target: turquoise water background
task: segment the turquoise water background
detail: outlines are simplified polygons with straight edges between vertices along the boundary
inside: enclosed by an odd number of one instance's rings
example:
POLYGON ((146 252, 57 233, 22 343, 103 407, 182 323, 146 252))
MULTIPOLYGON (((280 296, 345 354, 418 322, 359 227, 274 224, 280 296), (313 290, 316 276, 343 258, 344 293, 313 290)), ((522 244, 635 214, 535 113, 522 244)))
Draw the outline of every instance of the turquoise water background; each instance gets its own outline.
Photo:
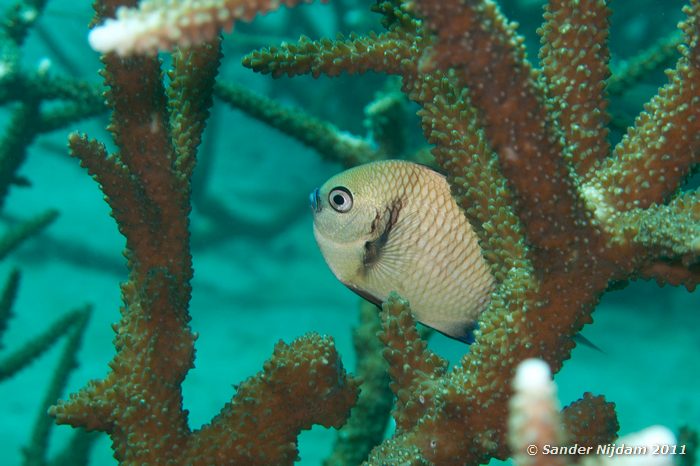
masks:
MULTIPOLYGON (((313 239, 307 193, 341 168, 280 133, 218 102, 207 134, 195 182, 203 203, 210 197, 223 204, 237 222, 226 224, 195 206, 192 217, 195 274, 191 307, 192 327, 198 334, 196 364, 184 383, 184 398, 193 429, 209 421, 234 394, 232 385, 259 371, 278 340, 288 341, 310 331, 333 336, 347 368, 355 367, 350 332, 357 319, 358 298, 335 279, 322 259, 313 239)), ((15 315, 4 338, 5 349, 16 347, 68 310, 90 302, 95 308, 67 392, 74 392, 91 379, 103 377, 114 352, 111 324, 117 321, 120 302, 119 284, 128 276, 121 250, 125 247, 96 183, 66 153, 66 135, 74 129, 108 142, 105 115, 41 137, 30 147, 27 160, 19 173, 31 180, 31 187, 13 188, 2 215, 3 228, 52 207, 60 211, 60 218, 43 233, 25 243, 0 264, 0 279, 4 280, 12 266, 21 268, 22 280, 14 309, 15 315)), ((603 353, 579 346, 556 379, 562 404, 567 404, 589 391, 615 401, 623 435, 657 423, 676 430, 684 424, 700 429, 700 294, 644 282, 605 295, 584 335, 603 349, 603 353)), ((362 110, 385 80, 380 76, 273 80, 244 69, 239 64, 241 55, 257 46, 296 38, 298 34, 334 36, 336 30, 379 30, 376 17, 369 13, 370 1, 340 2, 343 13, 339 24, 330 5, 301 6, 292 14, 284 9, 225 35, 225 59, 219 79, 237 81, 255 90, 328 119, 342 128, 362 135, 362 110)), ((30 70, 50 59, 50 73, 100 82, 98 55, 87 47, 86 33, 91 14, 89 1, 51 0, 24 50, 23 66, 30 70)), ((26 445, 42 397, 62 346, 62 342, 17 376, 0 384, 0 465, 21 464, 21 448, 26 445)), ((612 49, 614 57, 627 57, 672 30, 681 17, 679 1, 617 1, 613 3, 612 49)), ((530 57, 536 54, 535 28, 541 23, 541 1, 501 2, 507 14, 521 23, 520 32, 527 35, 530 57)), ((301 465, 318 465, 331 448, 335 432, 318 427, 300 436, 301 465)), ((614 102, 615 107, 634 116, 662 81, 662 73, 655 73, 614 102)), ((437 334, 430 343, 436 351, 456 363, 467 347, 437 334)), ((94 448, 92 465, 115 464, 106 436, 94 448)), ((52 438, 52 452, 65 443, 70 427, 57 427, 52 438)), ((4 128, 9 112, 7 107, 0 109, 0 128, 4 128)), ((414 121, 409 131, 418 139, 420 129, 414 121)), ((15 2, 0 0, 0 12, 15 2)))

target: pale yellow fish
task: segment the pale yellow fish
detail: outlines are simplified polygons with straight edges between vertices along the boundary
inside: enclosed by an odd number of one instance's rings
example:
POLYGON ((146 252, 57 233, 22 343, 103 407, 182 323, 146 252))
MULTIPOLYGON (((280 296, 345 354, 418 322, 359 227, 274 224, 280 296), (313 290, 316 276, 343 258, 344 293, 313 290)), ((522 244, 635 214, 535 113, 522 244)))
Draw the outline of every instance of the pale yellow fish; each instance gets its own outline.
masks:
POLYGON ((353 168, 334 176, 310 195, 314 215, 314 233, 323 256, 336 277, 349 288, 376 304, 383 302, 392 290, 409 300, 416 320, 454 338, 469 342, 476 319, 488 304, 494 281, 472 228, 452 197, 445 177, 425 166, 405 161, 393 160, 371 163, 353 168))

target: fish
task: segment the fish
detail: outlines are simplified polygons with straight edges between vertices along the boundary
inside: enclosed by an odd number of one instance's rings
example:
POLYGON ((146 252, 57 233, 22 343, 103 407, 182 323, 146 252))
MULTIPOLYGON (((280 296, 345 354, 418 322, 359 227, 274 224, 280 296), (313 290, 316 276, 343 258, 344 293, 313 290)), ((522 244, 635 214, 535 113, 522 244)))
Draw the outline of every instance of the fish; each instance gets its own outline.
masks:
POLYGON ((402 160, 384 160, 357 166, 333 176, 310 194, 315 239, 327 264, 338 280, 355 293, 379 306, 394 291, 409 301, 415 320, 454 339, 470 343, 480 315, 488 306, 495 281, 483 256, 476 233, 452 196, 445 176, 424 165, 402 160))

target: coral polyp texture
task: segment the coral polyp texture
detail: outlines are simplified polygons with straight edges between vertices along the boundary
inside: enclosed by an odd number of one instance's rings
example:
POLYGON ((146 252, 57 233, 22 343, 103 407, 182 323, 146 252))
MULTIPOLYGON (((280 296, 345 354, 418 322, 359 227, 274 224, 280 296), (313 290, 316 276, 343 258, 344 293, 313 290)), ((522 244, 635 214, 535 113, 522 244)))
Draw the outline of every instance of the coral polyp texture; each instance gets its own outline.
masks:
MULTIPOLYGON (((591 312, 610 284, 638 278, 649 278, 694 290, 700 278, 700 206, 697 190, 682 190, 684 181, 696 170, 700 159, 700 58, 699 31, 700 3, 694 0, 685 9, 686 19, 680 26, 684 36, 680 59, 668 75, 668 83, 653 97, 619 144, 610 149, 606 127, 609 121, 605 84, 609 74, 607 39, 609 10, 604 1, 549 1, 541 30, 540 70, 526 61, 523 40, 493 1, 459 0, 378 1, 373 9, 382 15, 386 33, 316 41, 307 38, 247 55, 243 64, 257 71, 279 76, 380 72, 401 76, 403 92, 418 105, 423 131, 439 168, 447 174, 453 193, 477 231, 486 258, 498 283, 469 353, 452 371, 445 371, 445 362, 425 349, 408 328, 405 305, 393 298, 385 307, 387 353, 397 401, 395 434, 372 452, 368 464, 456 464, 475 464, 510 455, 506 440, 507 405, 515 366, 525 358, 541 358, 556 372, 570 356, 576 334, 591 320, 591 312)), ((588 394, 562 412, 567 438, 591 445, 612 440, 618 427, 612 405, 588 394)))

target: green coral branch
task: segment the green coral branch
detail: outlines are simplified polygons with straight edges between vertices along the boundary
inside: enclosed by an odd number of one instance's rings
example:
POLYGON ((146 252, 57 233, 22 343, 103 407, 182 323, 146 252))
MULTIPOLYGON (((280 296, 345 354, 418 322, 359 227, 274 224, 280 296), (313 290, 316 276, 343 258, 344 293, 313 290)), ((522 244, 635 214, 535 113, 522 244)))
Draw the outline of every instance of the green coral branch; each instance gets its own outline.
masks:
POLYGON ((4 205, 5 201, 11 185, 15 182, 18 169, 23 163, 26 157, 27 146, 31 143, 35 136, 34 132, 31 128, 37 119, 39 108, 39 104, 37 100, 20 104, 12 113, 4 135, 0 139, 0 210, 4 205))
POLYGON ((96 108, 106 109, 102 95, 104 90, 101 85, 80 80, 56 75, 48 72, 41 72, 29 73, 18 70, 5 76, 0 81, 0 104, 5 104, 17 101, 26 101, 29 97, 40 100, 51 100, 60 99, 85 103, 96 108))
POLYGON ((8 276, 4 286, 0 295, 0 349, 3 349, 2 338, 8 326, 8 323, 13 314, 12 309, 16 296, 20 279, 20 273, 18 269, 13 269, 8 276))
POLYGON ((243 86, 232 83, 218 83, 215 88, 215 94, 222 101, 269 125, 291 136, 300 142, 314 149, 325 159, 338 162, 348 167, 378 159, 385 158, 364 139, 343 132, 333 125, 310 115, 302 110, 286 107, 271 99, 254 93, 243 86))
POLYGON ((30 237, 37 234, 57 219, 59 212, 53 209, 50 209, 43 213, 39 214, 28 220, 23 221, 19 224, 12 227, 0 237, 0 260, 4 259, 9 253, 30 237))
POLYGON ((47 466, 88 466, 91 461, 91 451, 94 445, 100 438, 102 434, 98 432, 89 432, 82 429, 75 429, 63 449, 47 462, 47 466))
POLYGON ((645 209, 635 209, 620 213, 611 219, 609 227, 614 233, 618 241, 625 243, 634 244, 649 251, 649 256, 654 259, 665 258, 681 258, 684 263, 688 265, 696 263, 700 258, 700 193, 696 191, 682 193, 666 205, 655 205, 645 209))
POLYGON ((673 64, 678 54, 677 48, 683 43, 683 36, 680 31, 675 30, 665 36, 660 38, 648 48, 628 59, 620 62, 614 67, 613 72, 607 82, 607 90, 610 95, 616 95, 621 94, 655 70, 660 69, 673 64))
POLYGON ((21 46, 24 42, 30 30, 39 17, 43 12, 47 2, 46 0, 25 0, 12 7, 8 7, 3 16, 2 26, 2 33, 13 42, 15 46, 21 46))
POLYGON ((68 313, 58 319, 51 325, 41 333, 27 341, 8 355, 0 359, 0 381, 6 380, 31 363, 37 358, 53 346, 55 342, 77 325, 85 316, 85 310, 76 310, 68 313))
MULTIPOLYGON (((50 432, 55 425, 52 418, 47 415, 47 410, 63 393, 67 384, 70 374, 77 365, 77 354, 80 349, 85 332, 92 310, 90 305, 69 314, 72 326, 66 329, 67 340, 42 401, 31 435, 29 445, 24 448, 24 466, 44 466, 48 464, 48 445, 50 432)), ((91 435, 86 439, 92 439, 78 449, 70 452, 73 460, 80 456, 85 456, 85 451, 89 449, 95 437, 91 435)), ((71 464, 78 466, 81 462, 75 461, 71 464)), ((76 431, 77 436, 85 436, 84 431, 82 435, 76 431)))

